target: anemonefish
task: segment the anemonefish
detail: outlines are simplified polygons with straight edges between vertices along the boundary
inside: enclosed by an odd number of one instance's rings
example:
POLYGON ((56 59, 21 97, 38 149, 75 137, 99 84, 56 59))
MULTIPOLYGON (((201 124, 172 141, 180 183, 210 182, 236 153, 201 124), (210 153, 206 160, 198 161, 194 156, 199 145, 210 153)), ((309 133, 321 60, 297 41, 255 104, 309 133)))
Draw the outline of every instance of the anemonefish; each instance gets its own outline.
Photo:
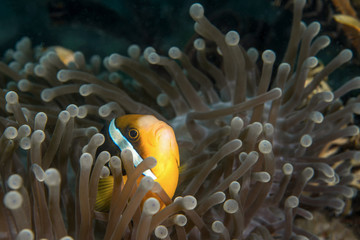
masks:
MULTIPOLYGON (((105 136, 106 141, 100 149, 109 151, 113 155, 120 156, 121 151, 128 149, 132 151, 134 164, 135 168, 144 159, 148 157, 154 157, 157 161, 157 165, 153 168, 143 172, 143 176, 149 176, 159 183, 170 198, 174 195, 178 183, 179 173, 179 151, 178 146, 173 129, 167 124, 151 115, 145 115, 129 114, 113 119, 103 133, 105 136)), ((113 176, 100 179, 96 203, 96 210, 104 212, 109 210, 113 185, 113 176)), ((154 197, 160 200, 161 207, 166 206, 155 193, 149 192, 145 197, 143 201, 150 197, 154 197)), ((125 183, 128 177, 124 175, 123 179, 125 183)), ((141 181, 138 178, 138 183, 141 181)))

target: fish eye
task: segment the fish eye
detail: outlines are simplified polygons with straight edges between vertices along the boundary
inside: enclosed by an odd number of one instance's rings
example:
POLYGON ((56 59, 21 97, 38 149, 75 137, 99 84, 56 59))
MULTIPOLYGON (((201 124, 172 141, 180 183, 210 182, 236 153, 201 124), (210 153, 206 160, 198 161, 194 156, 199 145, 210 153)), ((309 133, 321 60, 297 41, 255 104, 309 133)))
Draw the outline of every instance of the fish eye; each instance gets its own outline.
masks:
POLYGON ((138 138, 139 134, 138 130, 134 129, 130 129, 128 133, 129 137, 134 140, 138 138))

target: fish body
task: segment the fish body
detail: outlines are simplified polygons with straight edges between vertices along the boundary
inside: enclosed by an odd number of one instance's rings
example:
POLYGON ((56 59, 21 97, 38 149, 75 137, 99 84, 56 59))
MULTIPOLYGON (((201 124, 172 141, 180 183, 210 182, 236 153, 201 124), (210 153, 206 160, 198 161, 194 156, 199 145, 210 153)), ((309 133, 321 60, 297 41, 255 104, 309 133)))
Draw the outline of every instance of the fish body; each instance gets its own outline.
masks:
MULTIPOLYGON (((155 182, 158 182, 171 199, 175 192, 177 186, 179 174, 179 150, 173 129, 167 124, 151 115, 147 115, 129 114, 116 118, 111 121, 107 130, 106 137, 109 142, 102 149, 107 151, 106 147, 110 147, 109 152, 113 155, 118 154, 125 149, 129 149, 133 154, 134 164, 135 168, 144 158, 153 157, 157 159, 157 165, 153 168, 144 172, 143 175, 149 176, 153 178, 155 182)), ((96 210, 100 211, 104 211, 108 210, 111 198, 113 183, 113 178, 110 176, 100 180, 98 190, 96 205, 96 210)), ((162 207, 165 205, 155 193, 150 192, 146 195, 144 200, 150 197, 155 197, 160 200, 162 207)), ((124 176, 123 182, 126 182, 128 176, 124 176)), ((141 178, 139 178, 138 183, 140 182, 141 178)))

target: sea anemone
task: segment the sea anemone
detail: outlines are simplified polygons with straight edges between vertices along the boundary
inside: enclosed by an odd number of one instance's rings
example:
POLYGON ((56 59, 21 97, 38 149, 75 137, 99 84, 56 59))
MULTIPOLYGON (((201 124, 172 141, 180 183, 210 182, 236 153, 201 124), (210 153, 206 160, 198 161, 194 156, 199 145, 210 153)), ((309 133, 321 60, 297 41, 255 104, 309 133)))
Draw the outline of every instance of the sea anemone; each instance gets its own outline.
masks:
POLYGON ((122 239, 282 239, 319 239, 295 223, 295 218, 313 219, 312 210, 327 208, 337 214, 343 213, 346 199, 351 199, 357 192, 350 184, 353 180, 351 160, 360 161, 360 152, 349 149, 340 149, 338 141, 359 134, 359 128, 352 124, 354 113, 360 113, 359 97, 349 99, 344 105, 339 98, 352 90, 360 88, 360 78, 354 78, 335 91, 317 89, 329 74, 352 58, 351 50, 343 50, 305 84, 311 70, 320 65, 315 55, 331 43, 328 36, 318 36, 320 25, 317 21, 307 25, 300 21, 305 0, 295 0, 291 33, 285 56, 275 70, 276 54, 270 49, 261 53, 261 70, 258 66, 259 52, 253 48, 246 50, 239 45, 240 36, 235 30, 223 34, 206 19, 202 5, 195 3, 190 8, 190 15, 195 21, 194 29, 199 36, 193 43, 195 55, 193 59, 176 47, 169 48, 168 57, 159 54, 149 46, 142 53, 137 45, 129 46, 128 57, 115 53, 101 60, 99 56, 93 56, 88 63, 81 52, 75 52, 70 62, 62 61, 56 47, 47 51, 32 47, 30 39, 24 38, 17 43, 15 48, 7 51, 0 65, 1 101, 0 175, 2 182, 0 195, 3 200, 0 206, 0 238, 5 239, 122 239), (147 158, 134 169, 131 152, 123 151, 120 156, 112 156, 106 151, 96 152, 106 139, 100 131, 106 121, 128 113, 150 114, 169 123, 175 130, 181 156, 181 173, 174 199, 170 199, 158 183, 145 176, 137 186, 136 181, 142 172, 155 166, 157 159, 147 158), (95 203, 99 179, 111 174, 115 177, 109 213, 95 211, 95 203), (141 209, 141 202, 147 191, 154 191, 167 206, 161 210, 157 198, 148 198, 141 209), (123 73, 134 80, 128 83, 122 80, 123 73), (123 168, 129 177, 123 183, 123 168), (216 44, 216 49, 206 46, 216 44))

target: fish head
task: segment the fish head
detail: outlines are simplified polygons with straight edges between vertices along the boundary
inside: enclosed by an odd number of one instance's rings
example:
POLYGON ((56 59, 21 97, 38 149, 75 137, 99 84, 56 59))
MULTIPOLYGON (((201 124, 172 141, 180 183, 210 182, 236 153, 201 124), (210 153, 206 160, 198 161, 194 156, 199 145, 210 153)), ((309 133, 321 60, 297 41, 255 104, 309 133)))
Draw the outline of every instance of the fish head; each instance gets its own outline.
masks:
POLYGON ((179 150, 173 129, 166 123, 151 115, 128 114, 115 119, 115 125, 129 142, 141 157, 143 159, 150 157, 154 157, 157 161, 157 165, 153 168, 151 170, 156 177, 155 181, 159 182, 162 187, 171 198, 174 195, 178 180, 179 172, 179 150))

